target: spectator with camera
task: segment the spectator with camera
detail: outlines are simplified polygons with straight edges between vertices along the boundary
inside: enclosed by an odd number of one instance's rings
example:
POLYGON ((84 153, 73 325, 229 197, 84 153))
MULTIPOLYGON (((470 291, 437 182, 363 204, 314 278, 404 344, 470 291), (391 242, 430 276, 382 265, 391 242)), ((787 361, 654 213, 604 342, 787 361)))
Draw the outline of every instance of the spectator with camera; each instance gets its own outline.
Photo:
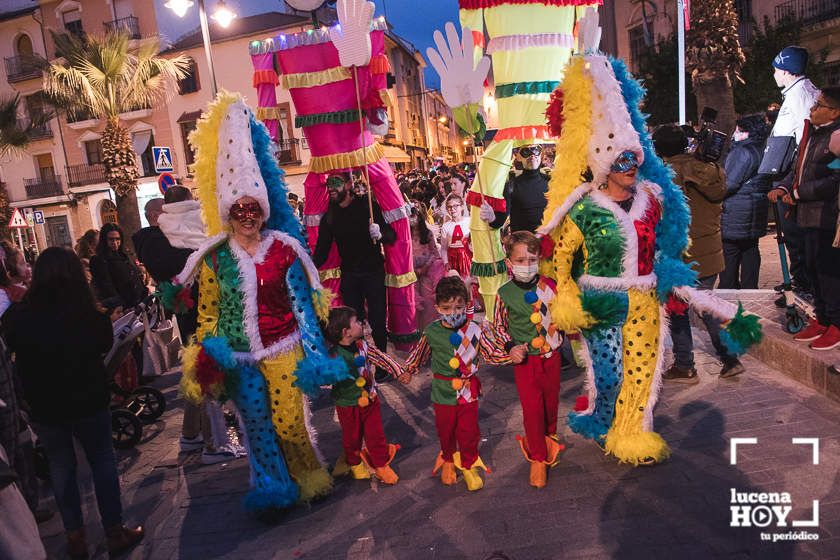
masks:
POLYGON ((767 133, 764 114, 743 117, 737 121, 730 150, 725 160, 726 192, 721 220, 722 243, 725 266, 720 276, 719 289, 757 289, 761 259, 759 248, 759 239, 766 234, 768 218, 769 204, 766 195, 771 186, 766 176, 758 174, 767 133))
POLYGON ((830 350, 840 346, 840 248, 834 247, 833 243, 838 216, 838 189, 840 185, 840 170, 833 168, 834 155, 829 148, 833 137, 840 135, 840 87, 835 86, 824 89, 813 104, 801 138, 796 164, 768 195, 772 202, 780 200, 794 208, 796 224, 802 231, 805 244, 805 271, 813 288, 815 319, 811 319, 807 327, 794 336, 794 341, 809 342, 813 350, 830 350))
MULTIPOLYGON (((711 143, 699 141, 695 153, 686 153, 688 139, 684 130, 677 126, 668 125, 658 129, 653 136, 656 151, 675 171, 674 183, 681 187, 686 196, 691 214, 690 243, 686 261, 692 263, 698 273, 697 288, 709 290, 714 287, 717 276, 724 268, 720 222, 723 201, 726 193, 726 183, 723 169, 714 161, 709 161, 713 155, 720 155, 711 143)), ((662 377, 667 381, 688 384, 699 383, 699 378, 694 365, 693 342, 689 317, 686 313, 671 313, 670 325, 675 363, 662 377)), ((720 338, 720 322, 710 315, 704 313, 701 317, 722 365, 719 375, 724 379, 743 373, 744 368, 736 356, 730 353, 720 338)))

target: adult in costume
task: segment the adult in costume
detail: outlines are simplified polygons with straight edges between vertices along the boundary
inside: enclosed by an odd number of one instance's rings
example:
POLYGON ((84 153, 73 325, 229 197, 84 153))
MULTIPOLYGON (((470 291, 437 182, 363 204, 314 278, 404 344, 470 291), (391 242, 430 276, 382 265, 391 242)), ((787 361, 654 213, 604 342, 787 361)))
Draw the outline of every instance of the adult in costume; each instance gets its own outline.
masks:
POLYGON ((479 278, 480 291, 491 315, 497 290, 508 278, 498 230, 492 229, 480 216, 481 205, 486 202, 497 212, 505 212, 504 188, 508 178, 514 148, 528 146, 551 139, 544 115, 550 94, 557 86, 574 47, 573 30, 584 7, 600 4, 601 0, 459 0, 460 20, 464 35, 463 51, 453 25, 447 25, 448 47, 439 32, 434 35, 438 50, 427 51, 431 63, 441 76, 441 91, 459 126, 470 135, 483 134, 483 124, 477 116, 482 97, 482 83, 489 67, 489 60, 481 58, 484 51, 492 57, 496 99, 498 104, 498 131, 484 153, 467 200, 471 208, 471 224, 474 253, 472 275, 479 278), (473 91, 478 94, 463 96, 463 91, 473 91), (473 72, 474 65, 483 72, 473 72), (490 40, 485 44, 485 31, 490 40), (468 64, 461 63, 464 55, 468 64))
POLYGON ((184 350, 182 390, 186 397, 197 400, 205 396, 221 400, 232 399, 243 419, 250 450, 253 489, 246 497, 246 508, 262 513, 287 507, 299 500, 306 501, 331 491, 331 479, 318 456, 314 434, 308 425, 309 411, 303 392, 317 394, 319 386, 332 384, 350 376, 343 361, 328 357, 318 322, 328 311, 329 301, 307 252, 293 209, 289 206, 281 172, 271 152, 269 134, 238 95, 222 92, 207 110, 189 139, 196 151, 196 178, 208 239, 190 258, 174 284, 162 288, 165 302, 189 305, 188 287, 197 277, 199 284, 197 341, 184 350))
MULTIPOLYGON (((396 232, 396 241, 384 246, 388 308, 388 330, 394 343, 410 343, 418 338, 414 320, 414 281, 408 218, 411 209, 404 200, 382 149, 374 140, 373 134, 384 134, 388 129, 386 107, 388 103, 386 76, 390 68, 384 45, 384 31, 388 28, 383 18, 372 20, 374 4, 363 0, 339 0, 336 6, 340 24, 330 29, 321 28, 253 43, 250 52, 255 71, 253 80, 259 96, 258 118, 263 119, 275 140, 280 138, 279 114, 276 105, 276 87, 279 83, 290 92, 297 114, 294 126, 302 128, 311 152, 310 171, 305 181, 304 219, 310 248, 314 251, 318 235, 318 226, 328 207, 326 179, 333 172, 361 171, 386 220, 396 232), (274 68, 279 68, 280 81, 274 68)), ((325 285, 337 293, 341 277, 340 256, 334 247, 320 269, 325 285)), ((307 0, 290 0, 289 4, 298 9, 310 9, 319 2, 307 0)))
POLYGON ((656 156, 638 106, 644 91, 631 77, 623 62, 595 52, 601 32, 593 9, 581 21, 580 36, 585 54, 573 57, 548 113, 556 133, 559 158, 552 176, 544 225, 539 230, 554 240, 553 265, 558 290, 550 308, 555 326, 567 332, 581 330, 584 342, 580 357, 587 369, 585 406, 568 416, 572 430, 601 444, 606 452, 632 465, 654 464, 669 457, 669 447, 653 429, 653 411, 661 384, 664 334, 668 324, 666 306, 673 312, 686 312, 686 302, 700 312, 706 311, 730 323, 722 335, 731 351, 741 352, 761 335, 755 316, 744 316, 740 308, 693 288, 696 274, 683 260, 690 217, 682 191, 670 180, 674 173, 656 156), (593 178, 587 182, 580 182, 587 173, 593 178))

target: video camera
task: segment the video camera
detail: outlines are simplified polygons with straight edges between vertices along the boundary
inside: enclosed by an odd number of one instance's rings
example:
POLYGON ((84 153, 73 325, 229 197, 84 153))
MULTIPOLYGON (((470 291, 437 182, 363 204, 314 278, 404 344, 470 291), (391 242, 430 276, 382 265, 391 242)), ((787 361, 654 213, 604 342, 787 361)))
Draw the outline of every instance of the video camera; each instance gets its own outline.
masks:
POLYGON ((706 106, 701 113, 700 121, 701 127, 699 132, 697 132, 692 144, 695 157, 699 160, 709 163, 714 163, 720 160, 726 144, 727 139, 727 135, 720 131, 714 129, 718 112, 714 109, 706 106))

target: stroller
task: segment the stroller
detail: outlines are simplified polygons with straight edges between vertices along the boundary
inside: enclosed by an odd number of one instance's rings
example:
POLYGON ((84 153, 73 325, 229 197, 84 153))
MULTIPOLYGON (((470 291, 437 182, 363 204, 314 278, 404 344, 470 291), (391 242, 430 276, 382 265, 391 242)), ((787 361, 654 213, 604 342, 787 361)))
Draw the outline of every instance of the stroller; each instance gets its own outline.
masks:
POLYGON ((132 360, 132 350, 145 331, 144 320, 153 324, 160 315, 159 308, 160 302, 153 296, 149 296, 132 310, 126 313, 113 323, 114 343, 104 360, 112 394, 111 411, 113 444, 115 448, 126 449, 135 446, 142 437, 143 425, 153 422, 162 415, 166 408, 165 396, 159 390, 148 386, 125 387, 116 382, 116 375, 121 366, 128 360, 132 360))

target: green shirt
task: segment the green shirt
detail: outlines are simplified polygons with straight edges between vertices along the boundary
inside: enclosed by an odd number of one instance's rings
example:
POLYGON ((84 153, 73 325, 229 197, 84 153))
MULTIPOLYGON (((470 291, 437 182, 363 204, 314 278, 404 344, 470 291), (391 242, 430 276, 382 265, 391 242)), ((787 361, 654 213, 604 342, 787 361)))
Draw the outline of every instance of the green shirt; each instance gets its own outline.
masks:
MULTIPOLYGON (((466 330, 474 340, 469 344, 459 346, 462 362, 469 365, 472 371, 477 371, 478 352, 479 348, 478 341, 480 334, 480 328, 476 322, 470 322, 459 329, 452 329, 445 326, 438 320, 428 325, 424 332, 425 341, 421 341, 421 344, 427 344, 430 348, 432 373, 449 378, 461 378, 463 374, 460 369, 452 368, 449 362, 456 354, 456 346, 452 344, 451 337, 453 333, 461 333, 466 330)), ((457 405, 458 393, 453 387, 451 381, 433 378, 431 385, 432 392, 431 397, 433 403, 447 405, 457 405)), ((476 395, 470 400, 476 400, 476 395)))

